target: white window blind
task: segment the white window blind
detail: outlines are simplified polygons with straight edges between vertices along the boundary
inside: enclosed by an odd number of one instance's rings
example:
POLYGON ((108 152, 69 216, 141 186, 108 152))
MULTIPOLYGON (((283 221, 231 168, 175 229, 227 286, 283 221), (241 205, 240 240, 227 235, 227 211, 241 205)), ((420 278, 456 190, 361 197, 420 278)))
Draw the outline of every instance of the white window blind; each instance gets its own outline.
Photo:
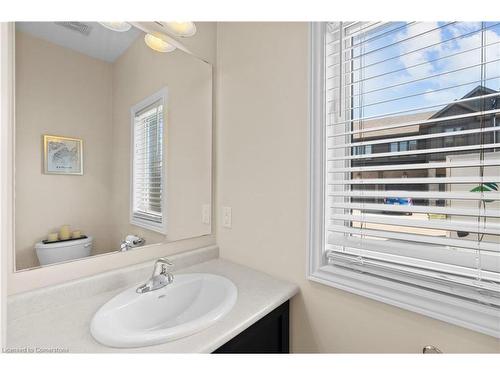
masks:
POLYGON ((337 22, 326 24, 322 30, 323 107, 324 173, 324 262, 334 270, 349 270, 500 309, 500 126, 500 22, 337 22))
POLYGON ((132 206, 131 219, 133 223, 141 225, 162 228, 164 224, 164 206, 163 202, 164 194, 163 163, 163 97, 141 108, 133 111, 133 153, 132 206))

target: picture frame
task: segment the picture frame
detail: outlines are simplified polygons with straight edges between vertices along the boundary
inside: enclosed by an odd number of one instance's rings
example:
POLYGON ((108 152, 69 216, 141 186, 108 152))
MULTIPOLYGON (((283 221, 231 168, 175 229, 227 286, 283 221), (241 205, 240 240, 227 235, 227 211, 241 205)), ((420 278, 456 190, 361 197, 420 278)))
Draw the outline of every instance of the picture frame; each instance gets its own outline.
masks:
POLYGON ((44 174, 75 175, 83 175, 83 143, 82 139, 51 135, 43 135, 44 174))

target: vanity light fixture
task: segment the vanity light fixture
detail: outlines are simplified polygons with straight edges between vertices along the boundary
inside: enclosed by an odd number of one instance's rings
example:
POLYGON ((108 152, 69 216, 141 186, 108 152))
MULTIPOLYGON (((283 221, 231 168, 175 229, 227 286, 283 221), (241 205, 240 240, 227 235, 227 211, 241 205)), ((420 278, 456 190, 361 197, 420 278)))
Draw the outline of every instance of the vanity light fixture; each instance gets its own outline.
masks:
POLYGON ((118 32, 126 32, 130 30, 132 26, 132 25, 126 22, 99 22, 102 26, 110 30, 118 32))
POLYGON ((171 33, 177 36, 182 37, 188 37, 193 36, 196 32, 197 31, 194 22, 179 22, 175 21, 177 22, 161 22, 164 27, 171 33))
POLYGON ((161 37, 161 34, 157 33, 153 34, 149 33, 147 33, 144 38, 144 40, 147 46, 156 51, 159 52, 165 53, 166 52, 170 52, 175 51, 176 47, 163 40, 161 37))

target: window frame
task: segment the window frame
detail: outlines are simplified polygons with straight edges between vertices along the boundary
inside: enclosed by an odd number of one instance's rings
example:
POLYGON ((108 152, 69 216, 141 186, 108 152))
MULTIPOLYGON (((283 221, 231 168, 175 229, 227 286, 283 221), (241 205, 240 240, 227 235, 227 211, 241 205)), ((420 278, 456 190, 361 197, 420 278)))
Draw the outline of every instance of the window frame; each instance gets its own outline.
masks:
POLYGON ((407 283, 395 274, 387 278, 382 278, 352 270, 329 266, 324 253, 325 245, 325 227, 324 218, 326 201, 325 190, 325 179, 326 157, 325 142, 324 79, 324 50, 325 22, 311 22, 309 26, 309 117, 308 136, 309 140, 308 233, 307 279, 368 298, 485 334, 500 338, 500 319, 497 309, 457 297, 417 287, 407 283))
POLYGON ((130 192, 129 215, 130 224, 167 235, 167 215, 166 186, 166 137, 166 110, 168 94, 167 88, 162 88, 162 89, 148 97, 131 107, 130 112, 130 192), (153 104, 160 100, 163 106, 163 122, 162 165, 161 175, 162 187, 162 196, 161 200, 162 216, 162 222, 158 223, 145 219, 138 218, 134 216, 134 162, 135 134, 134 130, 135 124, 135 115, 145 108, 153 104))

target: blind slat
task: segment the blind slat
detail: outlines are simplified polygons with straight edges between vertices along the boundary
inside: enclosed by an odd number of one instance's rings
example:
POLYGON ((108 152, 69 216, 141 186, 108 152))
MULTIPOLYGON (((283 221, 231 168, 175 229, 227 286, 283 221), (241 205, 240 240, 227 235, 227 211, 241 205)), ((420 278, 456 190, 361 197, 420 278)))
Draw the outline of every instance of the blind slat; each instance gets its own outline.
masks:
POLYGON ((389 184, 459 184, 482 183, 489 183, 487 182, 495 183, 500 180, 500 176, 466 176, 462 177, 424 177, 420 178, 414 177, 408 178, 378 178, 356 179, 347 179, 343 180, 335 179, 329 181, 329 185, 344 185, 389 184))
POLYGON ((463 130, 459 130, 446 132, 434 133, 419 135, 413 135, 401 137, 387 138, 377 140, 367 141, 354 142, 345 144, 333 144, 328 146, 328 149, 336 149, 350 147, 357 147, 369 145, 381 144, 399 142, 410 141, 425 140, 438 138, 451 137, 465 135, 479 135, 483 133, 496 132, 500 132, 500 127, 493 127, 479 128, 463 130))
POLYGON ((499 244, 483 242, 475 240, 468 240, 445 237, 405 233, 393 231, 368 229, 364 228, 347 227, 339 225, 331 225, 326 229, 333 232, 346 233, 394 240, 415 242, 422 243, 426 243, 470 249, 481 250, 500 253, 499 244))
POLYGON ((331 157, 328 159, 334 161, 339 160, 345 160, 366 159, 370 158, 393 157, 402 156, 419 155, 426 154, 451 152, 471 151, 475 150, 478 151, 486 149, 500 148, 500 143, 492 143, 490 144, 473 145, 465 146, 445 147, 424 149, 407 151, 389 152, 384 152, 361 155, 353 155, 337 157, 331 157))
MULTIPOLYGON (((349 167, 340 167, 333 165, 329 166, 328 171, 330 173, 337 173, 371 171, 380 171, 407 170, 422 169, 420 170, 429 169, 454 168, 458 168, 462 167, 466 168, 484 166, 482 167, 496 166, 500 166, 500 156, 498 159, 475 161, 438 162, 420 163, 389 164, 349 167)), ((327 160, 328 163, 334 163, 334 161, 327 160)))
MULTIPOLYGON (((418 125, 424 125, 441 122, 470 118, 478 116, 492 115, 500 113, 500 109, 494 109, 492 110, 478 111, 462 114, 445 116, 423 120, 405 121, 401 122, 395 121, 395 124, 377 127, 367 127, 334 134, 328 134, 328 136, 343 136, 361 133, 367 133, 393 129, 418 125)), ((469 99, 458 100, 454 102, 442 103, 435 105, 420 107, 409 110, 393 112, 382 115, 373 116, 358 118, 354 120, 340 121, 327 125, 327 131, 336 126, 350 124, 354 122, 378 120, 389 118, 400 118, 393 115, 396 115, 411 112, 417 112, 424 109, 429 109, 439 107, 444 107, 451 104, 457 104, 466 103, 480 98, 475 98, 469 99)), ((496 97, 500 96, 500 93, 490 94, 482 96, 484 97, 496 97)))
POLYGON ((500 200, 500 192, 466 192, 462 193, 458 192, 420 191, 409 191, 405 190, 393 191, 390 190, 386 191, 360 190, 347 191, 329 192, 328 195, 334 197, 354 197, 363 198, 374 197, 378 198, 395 197, 405 197, 431 199, 444 199, 449 200, 453 199, 462 200, 500 200))
POLYGON ((463 222, 456 220, 425 220, 401 218, 401 217, 394 218, 380 215, 370 214, 359 215, 345 214, 334 214, 330 216, 332 221, 336 221, 340 220, 378 224, 385 224, 395 226, 410 227, 437 230, 443 230, 456 232, 458 231, 470 233, 480 233, 496 235, 500 234, 500 225, 496 224, 478 224, 474 222, 463 222))
POLYGON ((421 213, 428 214, 438 214, 462 216, 483 217, 500 218, 500 211, 496 210, 473 208, 455 208, 451 207, 404 205, 374 204, 362 203, 364 204, 355 203, 338 203, 334 202, 330 204, 330 208, 352 209, 364 211, 399 212, 421 213))

